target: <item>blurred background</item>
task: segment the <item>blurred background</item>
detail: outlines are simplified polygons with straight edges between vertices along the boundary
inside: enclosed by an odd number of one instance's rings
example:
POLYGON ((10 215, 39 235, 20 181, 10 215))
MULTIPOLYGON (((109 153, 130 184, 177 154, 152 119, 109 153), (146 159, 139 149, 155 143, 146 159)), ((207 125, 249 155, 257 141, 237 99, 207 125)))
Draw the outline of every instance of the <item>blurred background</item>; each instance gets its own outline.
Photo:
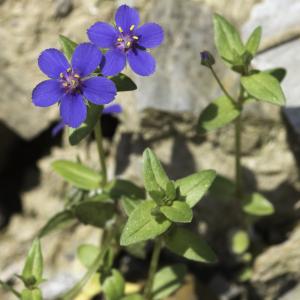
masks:
MULTIPOLYGON (((262 192, 274 205, 276 210, 274 215, 257 220, 254 229, 260 246, 253 260, 252 274, 245 284, 238 277, 244 266, 228 250, 228 233, 235 229, 230 202, 225 199, 209 196, 198 205, 192 227, 206 238, 219 257, 219 264, 212 266, 187 263, 189 275, 184 286, 172 299, 233 300, 239 299, 300 300, 300 188, 299 175, 300 151, 300 90, 299 86, 300 52, 300 0, 133 0, 129 1, 87 0, 0 0, 0 220, 0 279, 14 283, 14 274, 20 272, 26 253, 37 230, 54 214, 63 208, 63 199, 68 187, 52 172, 50 164, 54 160, 63 158, 73 160, 79 157, 93 167, 98 168, 96 148, 92 140, 74 148, 67 143, 63 132, 54 138, 50 133, 58 120, 58 108, 40 109, 31 104, 31 91, 44 77, 37 67, 38 54, 46 48, 59 48, 58 35, 63 34, 77 42, 87 41, 86 29, 96 21, 111 21, 117 7, 124 2, 140 9, 142 22, 150 20, 161 24, 165 30, 165 43, 153 52, 157 62, 157 72, 149 78, 140 78, 126 70, 139 87, 136 92, 120 93, 117 99, 125 111, 119 116, 105 116, 102 122, 110 175, 134 180, 141 185, 142 151, 149 145, 158 155, 171 178, 175 179, 205 168, 213 168, 220 174, 232 178, 234 174, 233 139, 234 132, 231 126, 205 136, 197 136, 195 129, 198 115, 207 104, 221 93, 208 70, 200 65, 199 52, 206 49, 216 54, 213 39, 212 16, 215 11, 223 15, 238 27, 245 39, 258 24, 263 26, 263 34, 261 52, 253 64, 260 68, 284 67, 288 72, 283 84, 287 99, 287 106, 283 109, 267 104, 247 106, 243 135, 244 175, 247 190, 262 192)), ((47 281, 44 285, 45 300, 49 300, 70 287, 81 277, 84 271, 75 257, 77 246, 83 243, 98 243, 98 233, 88 225, 64 230, 45 238, 43 245, 47 281)), ((117 265, 134 283, 141 281, 149 260, 143 260, 122 254, 117 265)), ((237 77, 217 59, 216 69, 228 89, 235 91, 237 77)), ((162 252, 161 265, 179 260, 167 252, 162 252)), ((97 299, 90 288, 90 293, 82 294, 77 300, 97 299)), ((0 289, 0 299, 9 300, 14 298, 0 289)))

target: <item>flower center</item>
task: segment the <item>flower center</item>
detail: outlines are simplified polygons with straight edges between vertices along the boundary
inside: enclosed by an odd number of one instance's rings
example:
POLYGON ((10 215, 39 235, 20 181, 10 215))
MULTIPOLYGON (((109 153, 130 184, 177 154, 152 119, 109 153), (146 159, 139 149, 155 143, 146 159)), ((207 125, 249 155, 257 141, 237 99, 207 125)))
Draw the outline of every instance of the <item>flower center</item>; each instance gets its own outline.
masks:
POLYGON ((64 92, 70 94, 73 93, 80 93, 82 84, 80 76, 76 73, 70 68, 69 67, 65 73, 60 73, 60 81, 64 90, 66 91, 64 92))
POLYGON ((126 52, 130 49, 134 48, 137 41, 138 41, 139 37, 135 35, 133 31, 135 27, 135 25, 131 25, 129 32, 127 32, 125 33, 121 27, 118 27, 119 35, 117 39, 116 46, 119 49, 125 52, 126 52))

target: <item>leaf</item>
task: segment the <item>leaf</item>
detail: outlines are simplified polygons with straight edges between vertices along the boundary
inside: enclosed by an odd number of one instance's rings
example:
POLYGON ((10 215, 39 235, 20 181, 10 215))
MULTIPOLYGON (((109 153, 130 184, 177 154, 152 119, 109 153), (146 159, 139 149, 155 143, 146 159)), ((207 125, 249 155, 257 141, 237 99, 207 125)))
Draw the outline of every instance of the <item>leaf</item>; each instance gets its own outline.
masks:
POLYGON ((97 172, 79 163, 74 162, 66 160, 57 160, 52 163, 52 166, 55 172, 56 172, 61 176, 68 182, 77 187, 86 190, 90 190, 99 188, 101 180, 101 175, 97 172))
POLYGON ((274 213, 274 208, 272 203, 267 200, 264 196, 258 193, 254 193, 250 195, 249 195, 244 199, 243 206, 243 211, 250 215, 261 216, 270 215, 274 213))
POLYGON ((180 201, 174 201, 171 206, 162 206, 161 205, 160 210, 170 221, 175 222, 188 223, 192 222, 193 214, 192 210, 186 202, 180 201))
POLYGON ((21 300, 43 300, 41 291, 38 289, 24 289, 21 294, 21 300))
POLYGON ((248 76, 243 76, 241 79, 241 83, 245 89, 250 95, 259 100, 267 102, 278 105, 284 105, 285 101, 285 97, 282 90, 280 85, 277 79, 276 79, 271 75, 265 72, 262 72, 248 76))
POLYGON ((68 59, 69 60, 71 60, 73 53, 77 45, 77 43, 76 43, 65 36, 61 35, 59 35, 59 42, 65 55, 68 59))
POLYGON ((34 279, 34 284, 42 281, 43 271, 43 259, 40 242, 39 239, 35 239, 27 256, 25 264, 21 276, 25 284, 26 284, 27 281, 32 283, 32 279, 34 279))
POLYGON ((126 75, 122 73, 121 73, 116 76, 111 77, 108 79, 111 79, 115 84, 118 92, 127 91, 132 91, 137 89, 137 87, 133 80, 126 75))
POLYGON ((84 245, 80 245, 77 250, 77 255, 79 259, 83 266, 84 266, 88 269, 92 266, 94 262, 99 255, 100 254, 100 250, 97 246, 89 244, 82 244, 84 245))
POLYGON ((276 78, 279 82, 282 82, 285 77, 287 72, 286 69, 282 68, 276 68, 272 69, 263 71, 271 75, 276 78))
POLYGON ((125 286, 125 282, 120 272, 114 269, 113 268, 111 276, 107 277, 105 280, 103 284, 103 291, 105 295, 105 299, 108 300, 120 300, 124 294, 125 286))
POLYGON ((204 170, 199 172, 183 178, 176 181, 175 183, 178 188, 180 192, 180 196, 184 197, 186 202, 191 208, 195 206, 201 199, 207 191, 213 182, 216 176, 216 172, 212 170, 204 170))
POLYGON ((159 235, 166 231, 172 223, 163 216, 155 216, 151 213, 156 206, 156 203, 151 200, 149 201, 145 201, 135 208, 135 210, 131 213, 127 222, 123 230, 121 237, 121 245, 125 246, 143 241, 154 238, 159 235))
POLYGON ((129 198, 127 197, 123 197, 121 201, 122 208, 123 208, 127 216, 129 216, 140 203, 141 205, 142 200, 138 200, 129 198))
POLYGON ((97 105, 89 104, 87 108, 87 117, 84 123, 83 123, 77 128, 69 128, 69 141, 72 146, 79 144, 81 141, 92 133, 97 122, 100 118, 101 114, 102 106, 97 105))
POLYGON ((121 179, 116 179, 112 181, 105 187, 105 190, 112 198, 117 200, 118 199, 124 196, 125 196, 131 199, 141 199, 145 198, 145 190, 130 181, 121 179))
POLYGON ((219 175, 217 175, 215 179, 210 188, 209 193, 214 197, 219 197, 223 199, 232 199, 233 196, 234 198, 235 192, 235 188, 236 190, 235 184, 233 181, 223 176, 219 175))
POLYGON ((213 22, 214 24, 214 34, 215 42, 219 55, 229 61, 233 62, 237 61, 237 58, 242 55, 245 50, 238 32, 233 25, 228 22, 225 18, 217 14, 214 14, 213 22))
POLYGON ((246 231, 242 230, 239 230, 235 231, 231 238, 231 248, 233 252, 234 253, 239 255, 244 253, 248 248, 250 244, 249 236, 248 235, 246 231))
POLYGON ((238 277, 238 278, 240 282, 244 282, 248 281, 252 278, 253 270, 249 267, 245 267, 240 273, 238 277))
POLYGON ((261 26, 259 26, 253 31, 248 40, 245 47, 246 47, 246 50, 252 54, 254 57, 258 49, 260 42, 262 33, 262 29, 261 26))
POLYGON ((169 181, 169 179, 164 170, 160 162, 157 158, 155 154, 148 148, 144 151, 143 156, 144 163, 143 167, 144 179, 144 183, 145 187, 148 192, 165 190, 169 181))
POLYGON ((56 214, 52 217, 50 219, 41 229, 38 234, 38 237, 41 238, 47 235, 53 231, 57 229, 61 228, 67 224, 71 223, 69 222, 75 220, 74 215, 71 210, 66 210, 56 214))
POLYGON ((212 102, 204 109, 200 115, 197 126, 198 133, 205 133, 222 127, 230 123, 236 119, 241 113, 236 104, 232 100, 225 96, 221 96, 212 102))
POLYGON ((126 250, 130 255, 140 259, 145 259, 146 257, 146 246, 147 242, 145 240, 144 242, 136 243, 137 244, 132 244, 126 247, 126 250))
POLYGON ((153 300, 158 300, 167 298, 169 296, 175 292, 183 283, 187 270, 186 271, 186 266, 182 264, 178 264, 174 265, 165 267, 158 271, 155 275, 153 284, 152 293, 153 300))
POLYGON ((176 189, 175 182, 171 181, 170 180, 167 184, 166 189, 166 196, 168 200, 174 200, 176 197, 176 189))
POLYGON ((179 227, 175 227, 166 235, 165 240, 167 248, 178 255, 182 256, 190 260, 206 263, 214 263, 217 261, 217 257, 208 245, 200 236, 193 233, 186 229, 179 227))
POLYGON ((105 226, 106 222, 113 218, 114 214, 115 214, 114 205, 111 203, 95 201, 85 201, 76 206, 74 211, 76 216, 78 220, 85 224, 88 224, 97 227, 101 228, 105 226))

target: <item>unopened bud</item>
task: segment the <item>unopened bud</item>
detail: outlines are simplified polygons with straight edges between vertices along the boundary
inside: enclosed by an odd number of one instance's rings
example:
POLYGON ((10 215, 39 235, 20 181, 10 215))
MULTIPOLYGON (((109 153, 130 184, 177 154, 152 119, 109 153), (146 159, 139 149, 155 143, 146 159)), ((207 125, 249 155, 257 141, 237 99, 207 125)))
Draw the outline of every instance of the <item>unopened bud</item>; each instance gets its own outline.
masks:
POLYGON ((210 67, 214 65, 215 64, 215 60, 212 54, 208 51, 204 51, 200 53, 201 59, 201 64, 207 67, 210 67))

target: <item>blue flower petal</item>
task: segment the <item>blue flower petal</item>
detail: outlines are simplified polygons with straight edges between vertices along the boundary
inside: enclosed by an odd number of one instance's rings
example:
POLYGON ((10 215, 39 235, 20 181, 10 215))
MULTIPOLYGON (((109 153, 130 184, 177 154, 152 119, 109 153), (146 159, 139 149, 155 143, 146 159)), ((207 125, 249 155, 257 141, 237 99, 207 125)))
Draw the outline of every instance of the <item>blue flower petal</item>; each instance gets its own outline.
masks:
POLYGON ((101 105, 109 103, 114 100, 115 97, 117 92, 115 84, 110 80, 106 78, 102 77, 94 77, 84 81, 83 93, 86 98, 91 102, 98 105, 101 105))
POLYGON ((98 46, 98 47, 105 48, 109 48, 113 47, 115 42, 116 42, 118 35, 118 34, 116 30, 112 25, 102 22, 98 22, 93 25, 87 30, 87 34, 91 42, 98 46))
POLYGON ((115 21, 118 29, 120 27, 123 31, 128 33, 129 32, 132 25, 134 25, 134 27, 137 27, 139 23, 139 13, 135 9, 130 7, 126 5, 121 5, 118 9, 115 16, 115 21))
POLYGON ((119 104, 110 104, 112 105, 105 106, 104 110, 103 108, 102 114, 108 114, 121 113, 123 110, 122 106, 119 104))
POLYGON ((56 79, 59 78, 60 73, 64 72, 70 67, 69 63, 63 53, 56 49, 50 48, 52 49, 47 49, 42 52, 38 59, 38 63, 39 67, 43 73, 47 75, 50 78, 56 79))
POLYGON ((73 128, 77 128, 78 127, 85 121, 87 113, 87 109, 83 99, 82 95, 78 94, 65 94, 63 98, 61 99, 60 110, 60 114, 64 123, 69 126, 73 128))
POLYGON ((42 107, 47 107, 52 105, 59 101, 62 97, 64 92, 60 84, 57 80, 47 80, 38 84, 34 89, 32 93, 32 100, 34 104, 34 105, 42 107))
POLYGON ((139 28, 135 31, 135 35, 139 36, 138 45, 139 45, 145 48, 153 48, 159 46, 162 42, 164 38, 164 32, 161 26, 155 23, 146 23, 139 28))
POLYGON ((84 77, 90 74, 98 67, 100 63, 102 58, 102 54, 95 45, 94 45, 90 43, 83 43, 81 44, 80 44, 76 47, 72 57, 72 66, 75 72, 79 74, 80 76, 84 77))
POLYGON ((64 128, 65 127, 65 123, 62 121, 59 122, 52 128, 51 133, 52 137, 56 137, 64 128))
POLYGON ((127 57, 128 57, 128 61, 130 66, 134 72, 142 76, 148 76, 155 72, 155 69, 156 65, 155 60, 151 54, 146 51, 138 49, 133 50, 135 51, 129 51, 127 57))
POLYGON ((101 71, 103 75, 108 76, 113 76, 119 73, 125 68, 126 62, 126 54, 121 51, 117 49, 111 49, 113 50, 109 50, 105 55, 105 58, 103 67, 101 71))

